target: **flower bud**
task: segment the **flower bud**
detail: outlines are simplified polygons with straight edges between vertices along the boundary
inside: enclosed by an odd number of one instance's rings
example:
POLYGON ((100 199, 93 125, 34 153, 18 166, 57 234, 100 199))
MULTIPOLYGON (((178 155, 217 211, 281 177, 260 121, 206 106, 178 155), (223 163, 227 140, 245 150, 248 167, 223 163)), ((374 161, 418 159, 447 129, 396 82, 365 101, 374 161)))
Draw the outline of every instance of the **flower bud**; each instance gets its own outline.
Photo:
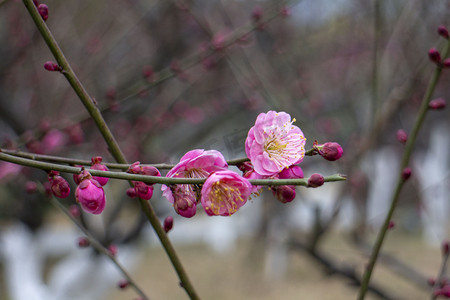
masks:
POLYGON ((146 200, 150 200, 153 194, 153 186, 150 186, 146 184, 143 182, 134 182, 134 186, 136 194, 139 198, 146 200))
POLYGON ((391 220, 390 222, 389 220, 388 229, 391 229, 395 227, 395 222, 391 220))
MULTIPOLYGON (((92 164, 90 168, 96 170, 105 171, 109 171, 109 170, 106 166, 101 164, 102 160, 102 157, 100 156, 95 156, 97 157, 92 157, 91 160, 92 164)), ((96 176, 93 176, 93 179, 98 181, 98 183, 102 186, 106 185, 107 181, 108 183, 109 178, 96 176)))
POLYGON ((428 278, 427 282, 428 284, 429 285, 433 287, 433 285, 434 287, 436 283, 436 279, 434 278, 428 278))
POLYGON ((80 210, 78 206, 76 205, 71 205, 69 208, 69 212, 72 217, 76 218, 80 217, 80 210))
POLYGON ((431 100, 429 104, 429 108, 433 110, 440 110, 445 108, 446 107, 446 103, 445 99, 441 98, 436 98, 438 99, 431 100))
POLYGON ((295 186, 281 185, 282 186, 277 186, 271 187, 272 192, 275 197, 281 202, 286 203, 290 202, 294 200, 296 195, 295 186))
POLYGON ((116 256, 118 251, 118 249, 117 245, 113 244, 111 244, 110 246, 109 244, 108 251, 111 256, 116 256))
POLYGON ((175 211, 180 215, 184 217, 189 218, 193 217, 196 213, 196 202, 192 201, 189 197, 177 197, 175 198, 174 207, 175 211))
POLYGON ((259 6, 257 6, 253 9, 252 14, 252 19, 256 22, 260 21, 260 20, 262 17, 263 11, 261 7, 259 6))
POLYGON ((60 172, 50 171, 49 176, 49 181, 51 185, 51 190, 54 196, 58 197, 59 198, 67 198, 70 194, 70 186, 68 182, 62 177, 58 175, 59 173, 60 172))
POLYGON ((131 198, 133 198, 137 197, 137 195, 136 191, 134 187, 130 188, 129 187, 126 191, 127 196, 131 198))
POLYGON ((341 146, 337 143, 333 142, 328 142, 324 144, 320 145, 319 145, 316 140, 313 145, 313 149, 315 149, 321 156, 327 160, 332 161, 338 160, 342 155, 343 154, 343 150, 341 146))
POLYGON ((293 165, 288 168, 283 169, 279 174, 278 172, 278 178, 281 179, 295 179, 304 178, 304 175, 302 170, 301 167, 294 165, 293 165))
POLYGON ((81 174, 82 180, 78 186, 75 192, 76 199, 78 203, 80 203, 83 210, 89 213, 96 214, 100 214, 104 209, 106 205, 106 200, 104 191, 101 185, 97 181, 93 179, 89 172, 87 170, 83 170, 81 174))
POLYGON ((403 168, 402 175, 402 179, 405 181, 409 179, 412 173, 412 172, 411 168, 407 167, 404 170, 403 168))
POLYGON ((129 281, 125 279, 123 279, 119 281, 118 284, 117 284, 120 289, 124 289, 124 288, 128 287, 129 283, 129 281))
POLYGON ((46 21, 48 18, 48 6, 44 4, 39 4, 38 9, 39 13, 44 21, 46 21))
POLYGON ((445 68, 450 68, 450 58, 448 58, 444 60, 443 65, 445 68))
POLYGON ((27 181, 25 187, 25 189, 28 194, 32 194, 36 192, 37 190, 37 186, 36 182, 32 181, 27 181))
POLYGON ((174 220, 172 216, 168 216, 164 219, 163 228, 164 226, 164 230, 167 234, 173 227, 173 224, 174 220))
POLYGON ((437 49, 433 48, 431 48, 428 52, 429 57, 432 62, 439 63, 441 61, 441 57, 440 54, 437 49))
POLYGON ((44 63, 44 68, 48 71, 61 71, 61 67, 57 66, 59 65, 52 61, 48 61, 44 63))
POLYGON ((322 175, 315 173, 316 174, 312 174, 310 178, 308 180, 308 187, 314 187, 312 188, 318 187, 324 184, 324 177, 322 175))
POLYGON ((241 163, 236 166, 240 169, 238 170, 242 171, 244 174, 250 171, 253 171, 254 169, 252 163, 250 161, 246 161, 246 162, 241 163))
POLYGON ((447 39, 449 39, 449 33, 447 29, 444 25, 442 25, 438 27, 438 34, 444 38, 447 39))
POLYGON ((406 144, 408 137, 408 136, 405 130, 401 129, 399 129, 396 134, 397 140, 402 144, 406 144))
POLYGON ((77 242, 79 247, 82 248, 88 247, 90 244, 89 240, 85 237, 80 237, 77 242))
POLYGON ((149 82, 153 81, 154 73, 153 68, 150 66, 145 66, 143 69, 142 73, 144 78, 148 80, 149 82))
POLYGON ((449 254, 449 241, 444 241, 442 244, 442 254, 445 256, 449 254))

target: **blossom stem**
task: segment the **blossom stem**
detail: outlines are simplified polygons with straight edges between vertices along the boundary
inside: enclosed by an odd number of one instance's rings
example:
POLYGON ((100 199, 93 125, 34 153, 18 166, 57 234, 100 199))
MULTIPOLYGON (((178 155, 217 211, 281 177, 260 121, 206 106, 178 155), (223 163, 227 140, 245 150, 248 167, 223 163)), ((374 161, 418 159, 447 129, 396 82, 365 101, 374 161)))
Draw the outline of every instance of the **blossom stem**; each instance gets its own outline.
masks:
POLYGON ((54 197, 50 197, 50 201, 52 205, 56 207, 64 213, 72 222, 74 224, 81 230, 88 240, 91 246, 101 253, 109 258, 113 263, 117 267, 133 289, 144 299, 149 300, 148 296, 142 291, 136 283, 130 276, 122 265, 118 261, 115 256, 110 253, 98 240, 94 238, 86 228, 79 223, 61 203, 56 199, 54 197))
MULTIPOLYGON (((85 107, 101 133, 111 153, 117 162, 123 164, 128 163, 118 144, 106 123, 94 100, 89 95, 84 87, 77 77, 49 29, 43 20, 32 0, 22 0, 50 50, 55 58, 58 64, 62 68, 62 72, 85 107)), ((185 272, 183 267, 171 243, 163 229, 161 224, 155 214, 145 213, 158 236, 163 247, 166 251, 172 264, 180 279, 184 288, 192 299, 199 299, 185 272)), ((150 203, 146 202, 147 210, 151 209, 150 203)), ((145 201, 141 199, 140 202, 145 201)), ((1 153, 3 155, 8 155, 1 153)))
POLYGON ((450 252, 448 252, 443 254, 442 261, 440 268, 440 270, 438 276, 435 281, 435 285, 433 287, 430 299, 433 300, 437 298, 437 294, 436 296, 435 293, 438 289, 440 286, 440 284, 445 278, 447 267, 448 262, 449 260, 450 252))
MULTIPOLYGON (((105 171, 92 169, 88 169, 92 176, 97 176, 123 180, 140 181, 152 184, 164 184, 168 185, 173 184, 203 184, 207 178, 185 178, 163 177, 134 174, 123 172, 105 171)), ((41 161, 37 161, 32 159, 15 156, 1 152, 0 153, 0 160, 9 162, 21 165, 40 169, 49 171, 52 170, 67 173, 76 174, 80 173, 81 169, 80 167, 69 166, 41 161)), ((248 180, 254 185, 296 185, 307 186, 308 179, 262 179, 258 180, 248 180)), ((346 180, 345 175, 337 174, 329 176, 324 176, 325 182, 343 181, 346 180)))
MULTIPOLYGON (((391 220, 399 199, 400 193, 405 182, 405 181, 402 177, 402 171, 408 166, 419 131, 425 119, 426 114, 428 110, 428 105, 438 82, 442 71, 442 66, 437 65, 424 96, 415 122, 406 144, 395 189, 391 199, 389 210, 377 236, 369 261, 363 276, 357 300, 364 300, 376 262, 387 232, 389 228, 389 224, 391 220)), ((443 52, 443 57, 448 57, 450 50, 450 41, 448 41, 443 52)))

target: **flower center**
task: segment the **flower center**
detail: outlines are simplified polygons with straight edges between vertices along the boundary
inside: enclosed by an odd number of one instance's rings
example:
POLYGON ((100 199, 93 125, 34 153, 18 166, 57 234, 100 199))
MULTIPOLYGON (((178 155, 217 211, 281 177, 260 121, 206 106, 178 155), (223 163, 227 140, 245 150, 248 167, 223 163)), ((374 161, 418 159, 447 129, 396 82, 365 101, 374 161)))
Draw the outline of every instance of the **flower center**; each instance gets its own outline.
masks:
POLYGON ((211 189, 210 194, 211 203, 210 207, 214 214, 218 215, 224 211, 229 213, 230 215, 235 213, 239 208, 237 201, 245 202, 243 198, 242 198, 240 190, 238 188, 234 188, 217 180, 213 185, 211 189))

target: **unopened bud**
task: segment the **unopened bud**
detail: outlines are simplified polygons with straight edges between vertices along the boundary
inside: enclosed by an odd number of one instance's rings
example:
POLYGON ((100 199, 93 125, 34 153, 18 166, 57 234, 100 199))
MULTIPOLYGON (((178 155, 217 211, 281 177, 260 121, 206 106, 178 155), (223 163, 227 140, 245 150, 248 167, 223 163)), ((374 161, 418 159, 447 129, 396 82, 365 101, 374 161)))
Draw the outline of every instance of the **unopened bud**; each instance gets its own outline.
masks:
POLYGON ((256 22, 260 21, 260 20, 262 17, 263 11, 261 7, 259 6, 257 6, 253 9, 252 14, 252 19, 256 22))
POLYGON ((428 53, 430 60, 436 63, 438 63, 441 61, 441 57, 440 54, 437 49, 433 48, 431 48, 428 52, 428 53))
POLYGON ((442 254, 445 256, 449 254, 449 241, 444 241, 442 244, 442 254))
POLYGON ((123 279, 119 281, 118 284, 117 284, 120 289, 124 289, 124 288, 128 287, 129 283, 129 281, 125 279, 123 279))
POLYGON ((69 196, 70 194, 70 186, 68 182, 62 177, 58 175, 59 173, 60 172, 51 171, 49 174, 49 181, 51 185, 51 190, 54 196, 58 197, 59 198, 65 198, 69 196))
POLYGON ((282 185, 280 186, 275 186, 271 188, 274 196, 281 202, 284 203, 292 202, 295 199, 296 195, 295 186, 282 185))
POLYGON ((333 142, 328 142, 321 145, 319 145, 316 140, 313 145, 313 147, 321 156, 327 160, 332 161, 338 160, 342 155, 343 154, 343 150, 341 146, 337 143, 333 142))
POLYGON ((324 184, 324 177, 320 174, 314 173, 316 174, 312 174, 310 178, 308 180, 308 187, 314 187, 312 188, 318 187, 324 184))
POLYGON ((438 99, 431 100, 429 104, 429 108, 433 110, 440 110, 445 108, 446 107, 446 103, 445 99, 441 98, 436 98, 438 99))
POLYGON ((148 80, 148 81, 152 81, 153 79, 154 72, 152 67, 150 66, 145 66, 143 69, 142 73, 144 78, 148 80))
POLYGON ((114 244, 112 244, 108 247, 108 251, 111 256, 116 256, 118 251, 118 247, 114 244))
POLYGON ((304 178, 303 170, 299 166, 293 165, 288 168, 284 168, 278 175, 279 179, 295 179, 304 178))
POLYGON ((131 198, 133 198, 137 197, 137 194, 135 189, 134 187, 132 188, 128 188, 126 191, 127 196, 131 198))
POLYGON ((174 220, 172 216, 168 216, 164 219, 163 228, 164 226, 164 230, 167 234, 173 227, 173 224, 174 220))
POLYGON ((405 130, 401 129, 399 129, 396 134, 397 140, 402 144, 406 144, 408 137, 408 136, 405 130))
POLYGON ((412 172, 411 168, 407 167, 404 170, 403 168, 402 175, 402 179, 405 181, 409 179, 412 173, 412 172))
POLYGON ((78 239, 78 245, 80 248, 84 248, 89 246, 90 242, 89 241, 86 237, 81 237, 79 238, 78 239))
POLYGON ((438 34, 446 39, 449 39, 449 33, 447 29, 444 25, 442 25, 438 27, 438 34))
POLYGON ((37 188, 37 186, 36 182, 32 181, 27 181, 25 187, 26 191, 28 194, 32 194, 36 192, 37 188))
POLYGON ((450 58, 448 58, 444 60, 443 65, 445 68, 450 68, 450 58))
POLYGON ((143 182, 136 182, 134 184, 135 186, 135 190, 138 197, 145 200, 150 200, 153 194, 153 186, 150 186, 146 184, 143 182))
POLYGON ((395 227, 395 222, 393 221, 389 221, 388 228, 389 229, 391 229, 395 227))
MULTIPOLYGON (((100 156, 94 156, 96 157, 92 157, 91 160, 92 164, 90 168, 96 170, 105 171, 109 171, 109 170, 105 165, 101 164, 102 160, 102 157, 100 156)), ((92 178, 98 181, 98 183, 102 186, 106 185, 107 181, 108 183, 109 178, 105 177, 93 176, 92 178)))
POLYGON ((51 61, 48 61, 44 63, 44 68, 49 71, 61 71, 61 69, 55 62, 51 61))
POLYGON ((46 21, 48 18, 48 6, 44 4, 39 4, 38 9, 39 13, 44 21, 46 21))
POLYGON ((435 278, 428 278, 427 282, 428 284, 429 285, 433 287, 436 283, 436 282, 435 278))

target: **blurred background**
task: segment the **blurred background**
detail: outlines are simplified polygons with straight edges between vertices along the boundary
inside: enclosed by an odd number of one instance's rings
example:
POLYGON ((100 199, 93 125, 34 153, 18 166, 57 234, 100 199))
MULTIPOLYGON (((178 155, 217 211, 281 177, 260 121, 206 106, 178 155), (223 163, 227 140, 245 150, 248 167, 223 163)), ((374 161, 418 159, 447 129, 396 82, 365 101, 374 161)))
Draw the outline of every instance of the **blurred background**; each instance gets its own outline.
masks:
MULTIPOLYGON (((176 219, 170 235, 201 299, 355 299, 359 281, 375 236, 387 212, 404 146, 396 138, 397 129, 410 131, 435 65, 428 60, 429 48, 441 49, 445 40, 436 33, 439 25, 450 27, 450 1, 395 0, 391 1, 318 0, 280 1, 208 1, 96 0, 60 1, 48 0, 49 14, 47 24, 82 83, 97 102, 129 162, 156 163, 176 163, 185 152, 197 148, 220 150, 227 159, 245 157, 244 142, 259 113, 275 110, 288 112, 305 134, 309 150, 314 142, 336 141, 344 147, 344 157, 331 163, 318 156, 306 157, 301 164, 305 175, 342 173, 348 176, 347 182, 330 183, 316 189, 297 188, 297 198, 289 204, 279 203, 269 190, 254 198, 232 217, 207 217, 200 209, 192 220, 178 217, 156 186, 152 202, 162 220, 170 214, 176 219)), ((114 266, 93 250, 77 248, 77 238, 82 235, 39 191, 48 178, 46 172, 0 162, 0 299, 137 299, 134 291, 116 289, 121 277, 114 266), (37 192, 29 187, 38 182, 37 192)), ((54 59, 21 1, 0 0, 0 147, 87 160, 100 154, 105 162, 114 161, 93 122, 61 73, 45 71, 43 64, 54 59)), ((420 133, 411 165, 413 175, 403 190, 394 219, 395 227, 390 231, 367 299, 425 299, 431 292, 426 280, 437 275, 441 259, 439 244, 450 237, 449 224, 449 109, 429 112, 420 133)), ((127 183, 112 179, 105 188, 109 204, 101 216, 83 215, 84 224, 105 246, 118 245, 118 257, 151 299, 187 299, 154 233, 142 215, 138 203, 126 196, 127 183)), ((445 69, 433 97, 449 99, 450 73, 445 69)), ((60 202, 67 207, 76 203, 73 194, 60 202)), ((75 190, 73 178, 63 174, 75 190)))

